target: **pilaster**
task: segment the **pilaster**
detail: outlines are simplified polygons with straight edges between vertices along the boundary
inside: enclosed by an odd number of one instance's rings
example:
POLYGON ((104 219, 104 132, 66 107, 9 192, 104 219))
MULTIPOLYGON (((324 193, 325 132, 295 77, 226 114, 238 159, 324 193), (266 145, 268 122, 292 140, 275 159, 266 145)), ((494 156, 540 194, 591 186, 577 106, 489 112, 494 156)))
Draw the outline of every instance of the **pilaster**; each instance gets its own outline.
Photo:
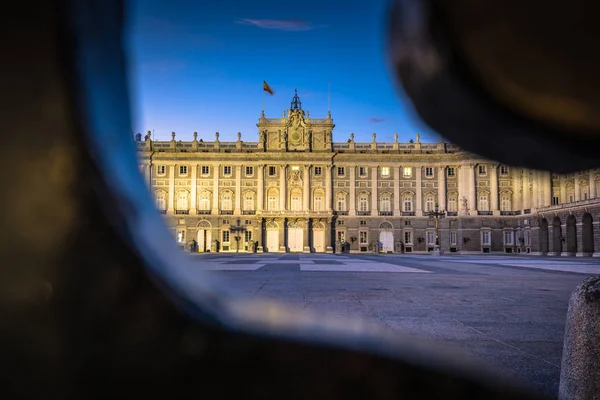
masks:
POLYGON ((574 179, 574 192, 575 190, 574 196, 574 200, 577 201, 582 200, 580 199, 580 195, 581 189, 580 191, 579 173, 576 173, 574 179))
POLYGON ((469 196, 468 197, 469 215, 473 216, 478 214, 477 213, 476 188, 475 173, 475 164, 469 164, 466 170, 466 177, 469 196))
POLYGON ((211 213, 214 215, 218 215, 219 207, 219 182, 220 166, 221 165, 217 164, 213 166, 213 194, 212 209, 211 213))
MULTIPOLYGON (((307 211, 311 209, 310 204, 310 181, 311 165, 303 165, 303 195, 302 210, 307 211)), ((304 242, 307 243, 309 242, 304 242)))
POLYGON ((257 166, 258 181, 257 184, 257 211, 262 211, 264 207, 264 166, 265 165, 261 164, 257 166))
POLYGON ((447 191, 446 186, 446 167, 441 165, 438 169, 438 203, 440 211, 445 211, 447 207, 446 206, 447 201, 446 200, 446 195, 447 191))
POLYGON ((371 215, 373 216, 377 216, 378 214, 378 206, 377 202, 378 196, 378 167, 372 167, 372 171, 371 182, 372 185, 371 190, 371 215))
POLYGON ((329 212, 333 211, 332 210, 332 185, 333 181, 332 176, 332 166, 328 164, 325 168, 325 176, 326 198, 326 203, 325 210, 329 212))
POLYGON ((399 185, 400 169, 399 165, 393 168, 393 203, 394 201, 393 208, 393 213, 396 217, 401 215, 400 202, 400 190, 399 185))
POLYGON ((190 166, 191 170, 191 196, 190 215, 196 215, 197 213, 197 173, 198 165, 194 163, 190 166))
POLYGON ((235 168, 235 197, 234 214, 236 215, 240 215, 241 213, 241 184, 242 166, 238 164, 235 168))
POLYGON ((596 196, 596 191, 595 178, 593 170, 590 170, 589 173, 589 198, 595 198, 596 196))
POLYGON ((498 181, 498 164, 492 164, 488 167, 490 168, 489 174, 490 172, 491 205, 491 210, 493 213, 493 215, 500 215, 499 208, 499 204, 498 181))
POLYGON ((415 215, 418 216, 422 216, 422 167, 419 163, 419 165, 415 167, 412 168, 415 169, 416 181, 416 204, 415 211, 416 211, 415 215))
POLYGON ((348 198, 349 204, 349 211, 348 215, 351 216, 356 216, 356 166, 352 166, 349 168, 350 172, 350 187, 349 200, 348 198))
MULTIPOLYGON (((285 212, 286 208, 286 200, 287 194, 286 175, 287 165, 283 163, 280 167, 280 183, 279 187, 280 193, 280 210, 285 212)), ((282 243, 284 242, 280 242, 280 244, 282 243)))
POLYGON ((167 213, 172 214, 173 214, 174 210, 174 201, 175 179, 175 169, 176 165, 170 165, 169 168, 169 185, 168 202, 167 213))

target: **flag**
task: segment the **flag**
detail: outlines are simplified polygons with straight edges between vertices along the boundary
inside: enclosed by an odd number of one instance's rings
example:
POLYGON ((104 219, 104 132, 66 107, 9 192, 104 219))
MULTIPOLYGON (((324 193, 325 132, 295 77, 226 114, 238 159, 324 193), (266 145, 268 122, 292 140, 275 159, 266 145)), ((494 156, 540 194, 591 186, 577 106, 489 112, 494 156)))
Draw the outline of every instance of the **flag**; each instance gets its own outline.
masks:
POLYGON ((274 92, 266 82, 267 81, 263 81, 263 90, 267 92, 272 95, 274 94, 274 92))

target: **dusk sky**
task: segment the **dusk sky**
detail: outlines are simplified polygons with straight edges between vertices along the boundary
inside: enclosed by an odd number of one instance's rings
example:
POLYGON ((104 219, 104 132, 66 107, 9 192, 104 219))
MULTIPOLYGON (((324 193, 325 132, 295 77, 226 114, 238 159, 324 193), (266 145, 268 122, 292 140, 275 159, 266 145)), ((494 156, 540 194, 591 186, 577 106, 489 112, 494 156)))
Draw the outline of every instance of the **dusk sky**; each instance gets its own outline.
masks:
POLYGON ((170 141, 170 133, 175 130, 178 140, 191 140, 194 130, 205 140, 213 140, 217 130, 222 141, 236 140, 238 130, 245 141, 257 141, 256 123, 261 111, 262 81, 266 81, 275 92, 274 96, 263 94, 266 118, 278 118, 288 109, 296 87, 301 98, 303 107, 314 118, 324 118, 327 113, 328 80, 331 86, 331 112, 335 124, 334 141, 346 141, 353 131, 356 141, 371 141, 371 133, 376 132, 378 141, 393 141, 393 133, 398 133, 400 142, 406 142, 420 132, 423 141, 440 141, 439 137, 420 121, 394 81, 385 54, 385 20, 388 0, 305 0, 301 2, 217 0, 213 2, 185 0, 138 0, 133 2, 130 14, 131 31, 129 36, 130 74, 134 117, 132 129, 136 132, 154 131, 154 139, 170 141))

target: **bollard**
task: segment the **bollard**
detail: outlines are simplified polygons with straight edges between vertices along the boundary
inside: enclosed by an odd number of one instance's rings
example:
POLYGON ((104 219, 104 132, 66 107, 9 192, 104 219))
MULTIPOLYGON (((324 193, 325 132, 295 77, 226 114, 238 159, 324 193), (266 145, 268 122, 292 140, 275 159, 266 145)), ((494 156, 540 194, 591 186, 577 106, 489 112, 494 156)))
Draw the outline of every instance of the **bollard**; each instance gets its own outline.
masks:
POLYGON ((575 289, 570 298, 566 322, 558 398, 562 400, 591 399, 600 399, 600 276, 594 276, 587 279, 575 289))

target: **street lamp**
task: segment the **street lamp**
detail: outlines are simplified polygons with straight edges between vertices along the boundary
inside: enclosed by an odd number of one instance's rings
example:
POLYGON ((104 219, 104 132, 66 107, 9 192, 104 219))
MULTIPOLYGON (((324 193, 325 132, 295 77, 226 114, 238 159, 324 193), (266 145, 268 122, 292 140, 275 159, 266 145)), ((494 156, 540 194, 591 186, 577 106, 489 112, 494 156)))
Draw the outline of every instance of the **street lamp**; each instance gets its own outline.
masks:
POLYGON ((445 217, 445 211, 439 211, 439 206, 437 202, 435 205, 435 209, 434 211, 430 211, 429 210, 428 215, 430 219, 435 219, 435 242, 434 253, 440 254, 439 230, 439 226, 438 222, 440 218, 441 219, 445 217))
POLYGON ((239 243, 241 238, 241 234, 246 232, 246 227, 240 225, 240 218, 238 218, 237 221, 237 225, 235 226, 230 227, 230 231, 234 236, 235 241, 236 239, 236 253, 240 252, 239 251, 239 243))

